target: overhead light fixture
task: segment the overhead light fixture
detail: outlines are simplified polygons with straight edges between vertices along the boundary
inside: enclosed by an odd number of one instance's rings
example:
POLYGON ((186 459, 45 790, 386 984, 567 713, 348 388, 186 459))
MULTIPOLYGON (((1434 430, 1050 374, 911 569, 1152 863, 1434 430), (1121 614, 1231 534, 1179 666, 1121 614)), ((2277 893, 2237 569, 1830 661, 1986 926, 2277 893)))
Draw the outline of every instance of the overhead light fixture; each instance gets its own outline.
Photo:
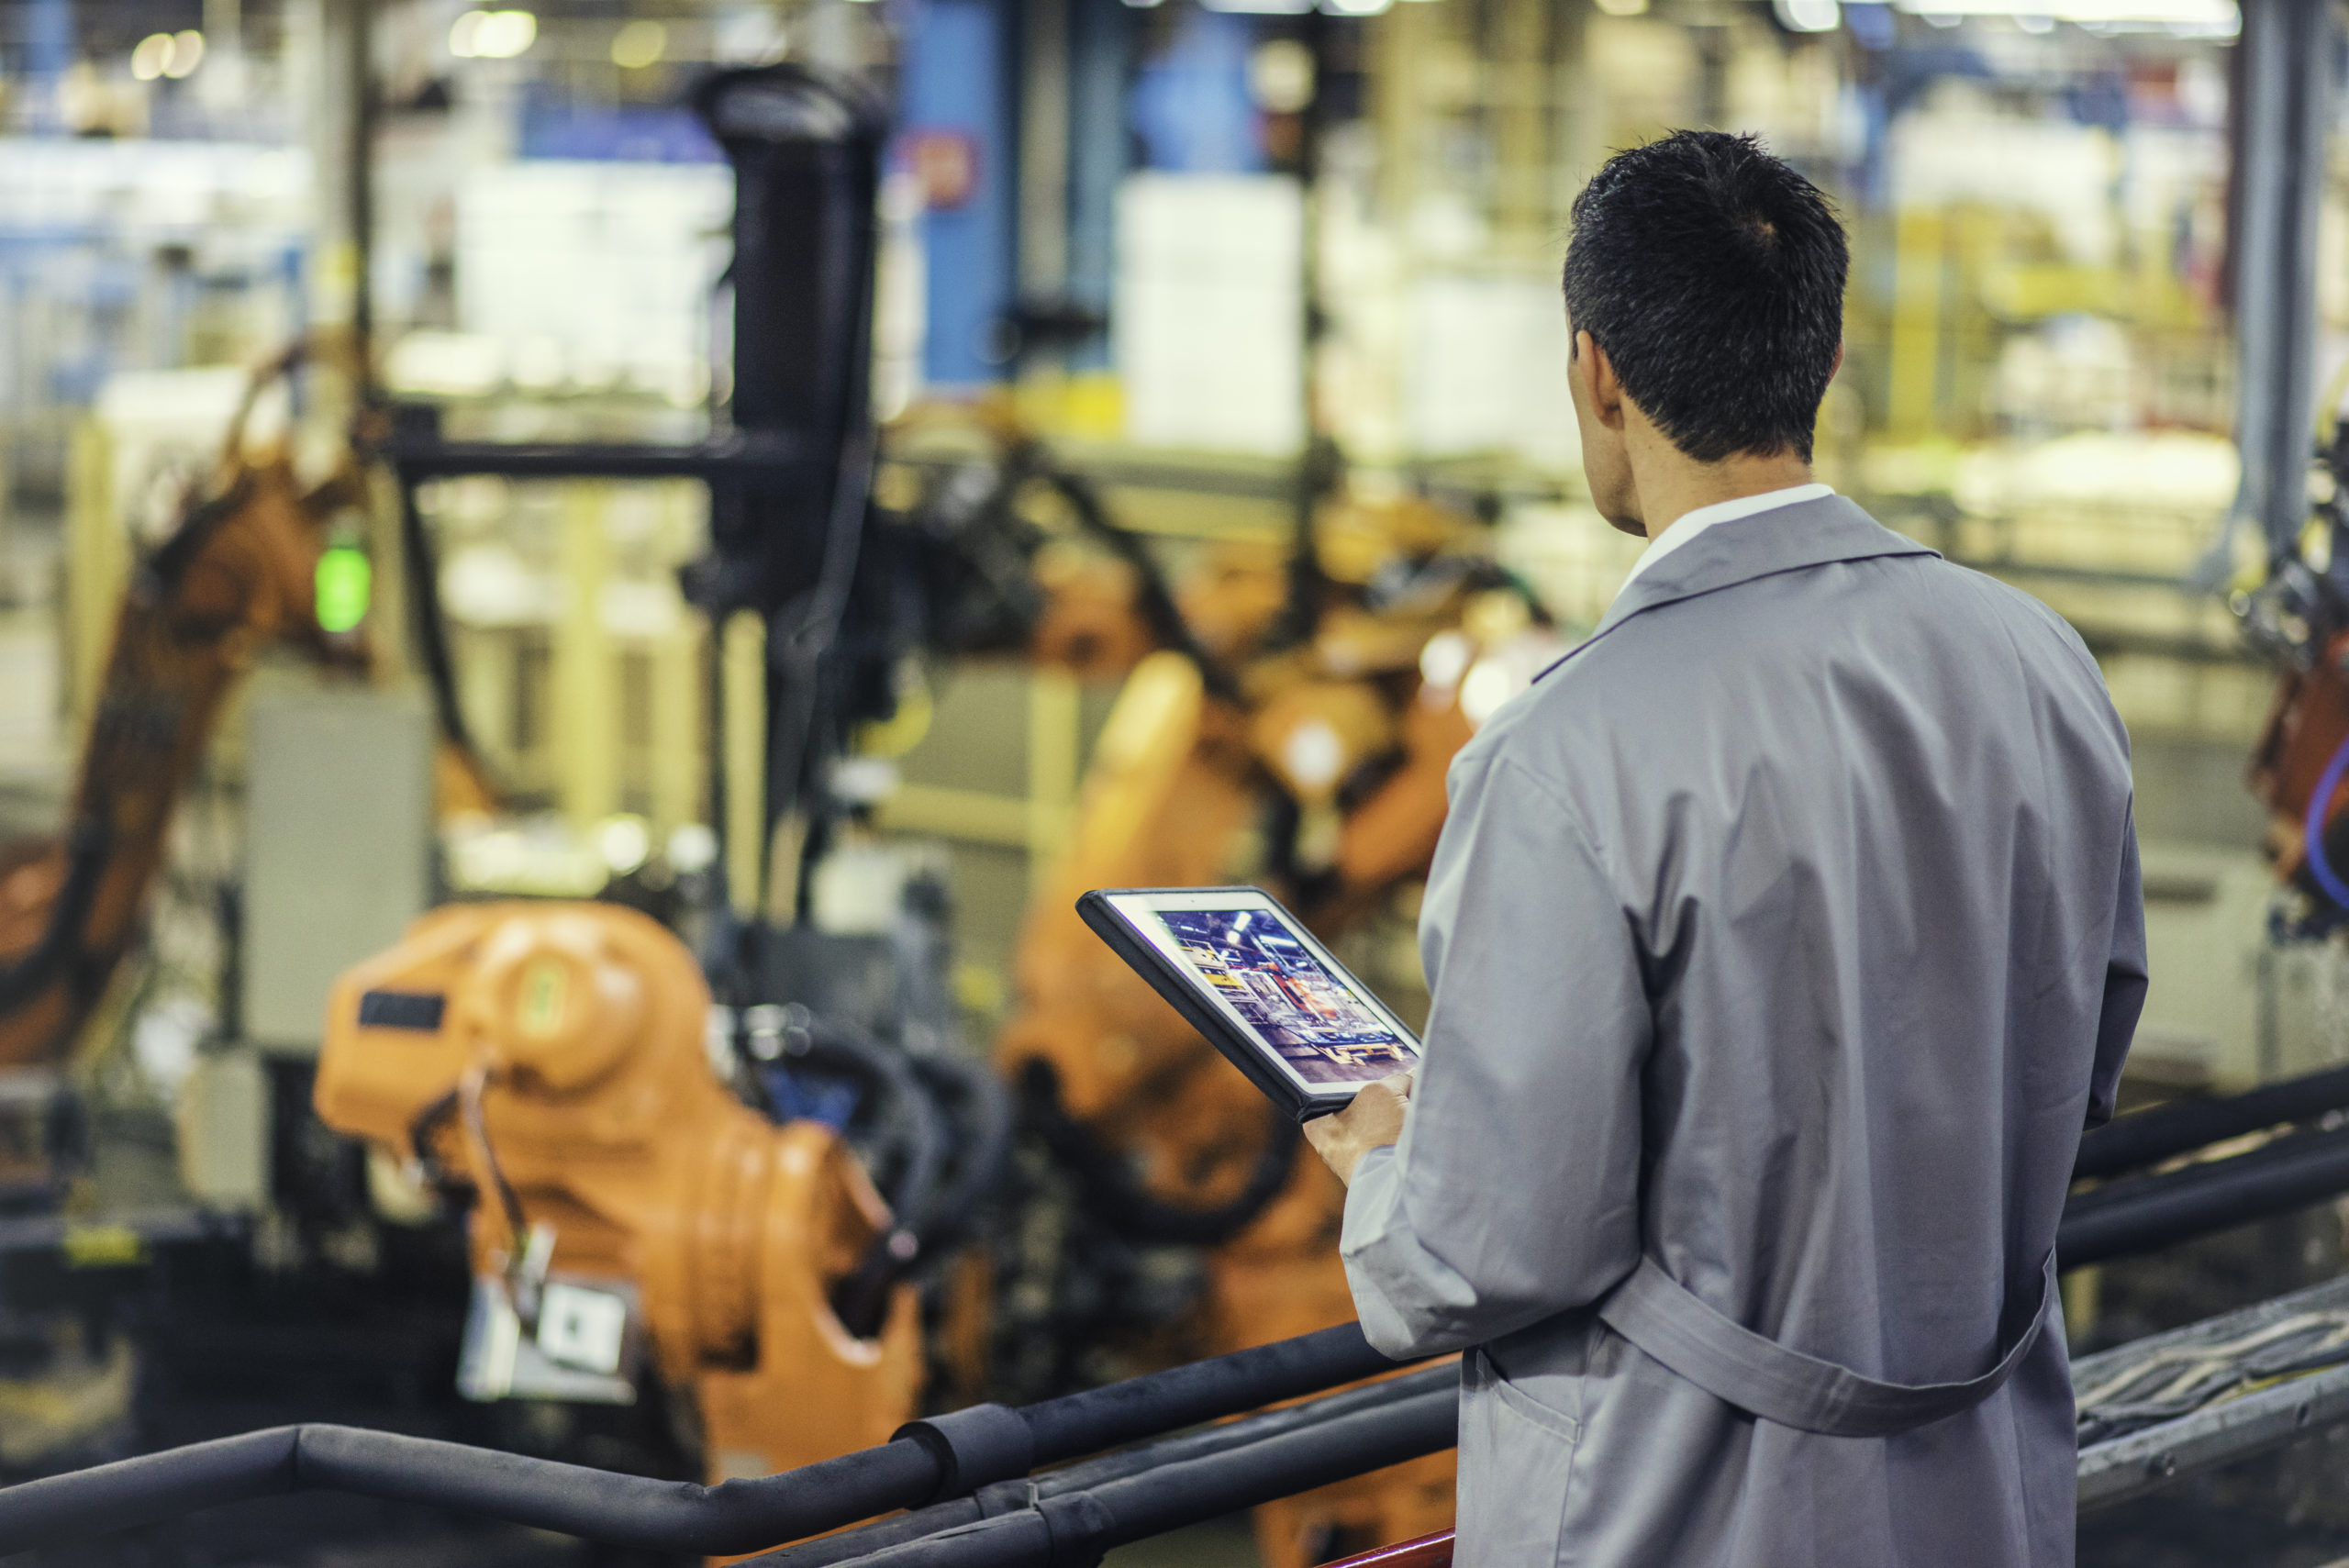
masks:
POLYGON ((130 58, 130 69, 135 80, 152 81, 161 76, 170 59, 173 39, 170 34, 158 33, 147 36, 133 49, 130 58))
POLYGON ((1802 33, 1826 33, 1837 30, 1842 21, 1840 0, 1773 0, 1773 11, 1778 20, 1790 30, 1802 33))
POLYGON ((2021 20, 2028 18, 2099 26, 2149 26, 2230 35, 2240 27, 2240 11, 2235 0, 1892 0, 1898 9, 1934 20, 1962 17, 1999 17, 2021 20))
POLYGON ((1649 9, 1649 0, 1596 0, 1598 9, 1606 15, 1619 17, 1643 15, 1649 9))
POLYGON ((1257 45, 1251 52, 1247 68, 1251 94, 1258 106, 1272 114, 1299 114, 1311 105, 1316 92, 1316 62, 1309 48, 1295 39, 1275 39, 1257 45))
POLYGON ((655 20, 640 18, 627 23, 615 33, 609 52, 612 62, 622 69, 644 69, 656 63, 664 56, 668 31, 663 24, 655 20))
POLYGON ((449 38, 450 51, 458 58, 510 59, 518 57, 529 50, 537 36, 537 17, 528 10, 510 9, 491 11, 476 10, 462 14, 452 25, 449 38))
POLYGON ((136 80, 147 82, 164 77, 178 80, 190 76, 202 62, 206 46, 202 33, 188 28, 176 34, 157 33, 147 36, 133 49, 130 59, 131 73, 136 80))
POLYGON ((163 75, 173 79, 184 79, 193 73, 204 58, 206 44, 202 32, 193 29, 185 29, 173 35, 168 57, 163 65, 163 75))

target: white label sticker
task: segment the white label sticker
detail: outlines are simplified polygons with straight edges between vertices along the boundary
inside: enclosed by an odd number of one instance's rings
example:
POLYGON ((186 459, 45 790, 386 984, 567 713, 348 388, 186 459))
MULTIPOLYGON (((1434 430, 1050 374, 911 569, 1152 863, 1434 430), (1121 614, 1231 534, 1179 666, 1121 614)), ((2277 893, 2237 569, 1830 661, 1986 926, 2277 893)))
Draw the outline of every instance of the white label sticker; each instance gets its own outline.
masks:
POLYGON ((620 1363, 629 1318, 628 1302, 619 1296, 562 1283, 551 1283, 543 1290, 536 1338, 539 1350, 552 1362, 607 1375, 617 1372, 620 1363))

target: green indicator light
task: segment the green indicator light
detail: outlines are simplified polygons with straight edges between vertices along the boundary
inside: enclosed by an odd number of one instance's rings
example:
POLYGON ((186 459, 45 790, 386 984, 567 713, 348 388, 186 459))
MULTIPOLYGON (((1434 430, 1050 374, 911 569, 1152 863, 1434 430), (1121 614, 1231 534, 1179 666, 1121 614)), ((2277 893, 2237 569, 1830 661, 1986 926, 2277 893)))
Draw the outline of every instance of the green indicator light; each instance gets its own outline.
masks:
POLYGON ((328 633, 345 633, 355 629, 368 614, 372 590, 372 566, 364 552, 351 546, 338 546, 328 549, 319 559, 315 576, 316 613, 319 627, 328 633))

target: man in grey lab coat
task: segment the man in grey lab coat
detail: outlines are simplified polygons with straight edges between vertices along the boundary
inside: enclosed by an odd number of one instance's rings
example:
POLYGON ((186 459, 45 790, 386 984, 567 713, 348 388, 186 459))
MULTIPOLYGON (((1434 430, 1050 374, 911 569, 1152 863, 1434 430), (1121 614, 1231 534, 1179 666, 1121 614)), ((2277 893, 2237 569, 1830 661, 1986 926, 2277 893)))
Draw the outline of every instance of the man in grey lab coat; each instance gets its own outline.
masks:
POLYGON ((1810 477, 1811 429, 1839 358, 1846 241, 1820 193, 1747 139, 1685 132, 1614 157, 1578 199, 1564 278, 1572 387, 1594 504, 1617 527, 1652 540, 1593 636, 1496 714, 1458 758, 1420 927, 1432 1004, 1418 1081, 1392 1079, 1308 1131, 1350 1188, 1341 1244, 1365 1331, 1396 1356, 1464 1348, 1458 1560, 1463 1568, 2050 1568, 2073 1562, 2075 1428, 2051 1250, 2080 1132, 2108 1117, 2145 984, 2127 738, 2080 639, 2044 606, 1886 529, 1810 477))

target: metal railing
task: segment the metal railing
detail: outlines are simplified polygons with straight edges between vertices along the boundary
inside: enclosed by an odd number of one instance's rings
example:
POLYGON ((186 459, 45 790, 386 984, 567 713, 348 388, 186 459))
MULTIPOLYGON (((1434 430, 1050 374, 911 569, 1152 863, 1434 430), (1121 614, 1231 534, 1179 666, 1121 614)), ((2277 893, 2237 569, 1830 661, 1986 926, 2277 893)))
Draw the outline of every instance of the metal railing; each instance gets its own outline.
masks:
MULTIPOLYGON (((714 1554, 762 1553, 767 1568, 993 1568, 1093 1558, 1112 1547, 1451 1447, 1457 1440, 1455 1373, 1445 1365, 1364 1383, 1397 1369, 1351 1324, 1019 1408, 988 1404, 909 1424, 888 1443, 774 1476, 706 1485, 654 1480, 449 1443, 332 1425, 284 1426, 0 1488, 0 1555, 146 1526, 223 1504, 307 1490, 333 1490, 461 1511, 623 1545, 714 1554)), ((2159 1246, 2349 1191, 2349 1130, 2324 1126, 2280 1134, 2250 1152, 2109 1182, 2074 1195, 2059 1232, 2058 1255, 2067 1267, 2159 1246)), ((2101 1498, 2349 1417, 2349 1373, 2329 1359, 2262 1424, 2192 1415, 2125 1433, 2126 1459, 2101 1440, 2082 1451, 2083 1492, 2101 1498)), ((2120 1174, 2247 1131, 2292 1128, 2349 1106, 2349 1071, 2134 1117, 2083 1141, 2082 1175, 2120 1174)), ((1419 1541, 1362 1561, 1396 1568, 1424 1568, 1447 1559, 1419 1541)), ((2208 1334, 2225 1340, 2232 1319, 2213 1319, 2208 1334)))

